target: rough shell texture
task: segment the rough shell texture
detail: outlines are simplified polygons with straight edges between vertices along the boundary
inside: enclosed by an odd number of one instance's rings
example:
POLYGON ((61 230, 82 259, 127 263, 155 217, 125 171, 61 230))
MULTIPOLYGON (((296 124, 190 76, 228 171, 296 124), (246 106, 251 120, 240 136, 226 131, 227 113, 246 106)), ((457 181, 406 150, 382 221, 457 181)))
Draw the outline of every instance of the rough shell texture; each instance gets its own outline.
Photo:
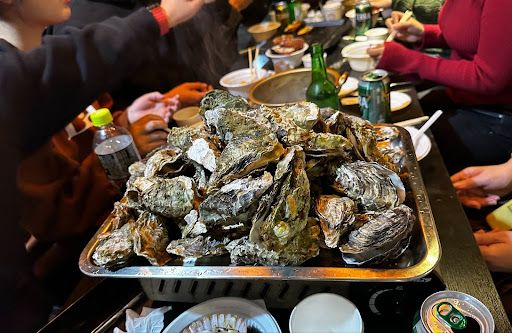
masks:
POLYGON ((182 227, 182 238, 193 237, 200 236, 198 235, 204 234, 208 231, 206 225, 199 220, 199 215, 197 210, 193 210, 183 218, 183 219, 186 224, 182 227))
POLYGON ((339 240, 350 228, 355 220, 355 213, 357 209, 355 202, 349 198, 332 195, 322 195, 317 198, 315 209, 320 220, 320 224, 325 238, 325 243, 327 247, 334 248, 338 247, 339 240))
POLYGON ((193 141, 199 138, 208 138, 209 135, 204 126, 198 127, 175 127, 171 128, 167 138, 168 145, 181 149, 183 151, 185 151, 191 146, 193 141))
POLYGON ((146 161, 146 166, 144 172, 144 177, 166 176, 171 175, 177 174, 183 169, 184 165, 183 161, 180 159, 182 154, 180 149, 176 148, 166 148, 168 149, 163 149, 156 152, 146 161))
POLYGON ((311 130, 317 123, 320 119, 320 110, 316 104, 307 102, 299 102, 301 103, 294 104, 279 108, 280 113, 284 116, 288 118, 292 119, 295 124, 300 127, 307 130, 311 130))
POLYGON ((320 157, 325 156, 337 156, 341 158, 346 161, 352 161, 352 156, 353 146, 349 140, 344 137, 340 135, 328 133, 312 133, 310 140, 305 144, 305 151, 308 156, 320 157))
POLYGON ((214 144, 203 138, 193 140, 191 147, 187 150, 186 154, 189 159, 204 167, 204 168, 210 172, 215 172, 217 165, 217 160, 220 155, 220 152, 214 144))
POLYGON ((208 236, 204 237, 200 235, 194 238, 186 238, 174 240, 169 243, 166 250, 169 253, 179 256, 189 258, 199 258, 209 256, 217 256, 226 253, 225 245, 227 244, 227 240, 221 241, 215 240, 208 236))
POLYGON ((265 172, 261 177, 248 177, 232 181, 222 187, 216 192, 206 198, 199 206, 201 221, 207 225, 221 224, 226 225, 249 221, 257 206, 259 199, 273 183, 273 177, 269 172, 265 172))
POLYGON ((126 223, 121 227, 108 233, 103 234, 99 236, 100 241, 92 256, 93 261, 98 265, 110 268, 114 268, 126 264, 135 254, 133 247, 133 239, 130 231, 132 224, 130 223, 126 223))
POLYGON ((368 162, 359 161, 339 166, 335 171, 335 182, 333 186, 336 190, 361 204, 365 210, 383 210, 395 207, 404 202, 405 198, 405 191, 404 186, 399 176, 392 171, 375 162, 368 162))
POLYGON ((223 90, 214 90, 207 93, 200 103, 200 111, 202 116, 204 116, 206 111, 214 109, 219 107, 236 109, 241 111, 245 111, 249 109, 249 105, 245 99, 241 97, 234 96, 223 90))
POLYGON ((117 202, 114 204, 114 208, 111 214, 112 220, 112 230, 118 229, 130 221, 135 221, 134 218, 131 213, 131 209, 125 204, 121 202, 117 202))
POLYGON ((273 108, 262 106, 259 111, 260 117, 264 117, 269 124, 271 131, 276 134, 280 142, 288 146, 298 145, 303 144, 309 140, 312 132, 311 131, 300 127, 291 119, 280 113, 280 108, 273 108))
POLYGON ((359 265, 365 263, 378 263, 398 258, 405 250, 409 244, 412 230, 415 221, 415 217, 412 209, 404 205, 401 205, 381 213, 369 213, 367 217, 368 221, 359 228, 351 232, 348 237, 342 244, 340 249, 346 263, 359 265))
POLYGON ((131 176, 134 177, 140 177, 144 176, 144 172, 146 167, 146 164, 143 162, 141 161, 137 161, 130 165, 128 170, 131 176))
POLYGON ((131 203, 138 204, 145 209, 151 212, 156 213, 169 218, 176 218, 183 217, 189 213, 193 208, 195 194, 192 179, 184 176, 180 176, 175 178, 170 179, 155 177, 149 178, 141 177, 137 178, 132 182, 128 184, 126 195, 131 203))
POLYGON ((158 266, 164 265, 172 258, 164 251, 169 242, 168 232, 163 218, 155 214, 147 212, 143 212, 139 217, 135 224, 132 225, 131 231, 133 239, 134 250, 137 255, 144 257, 153 265, 158 266))

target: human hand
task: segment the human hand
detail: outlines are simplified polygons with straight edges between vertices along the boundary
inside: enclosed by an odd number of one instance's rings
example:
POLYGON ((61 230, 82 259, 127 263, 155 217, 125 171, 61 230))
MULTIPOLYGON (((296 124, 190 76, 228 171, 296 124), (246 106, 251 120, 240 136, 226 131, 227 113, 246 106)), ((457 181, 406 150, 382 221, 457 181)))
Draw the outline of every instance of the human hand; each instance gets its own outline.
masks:
POLYGON ((389 8, 392 6, 392 0, 370 0, 370 3, 373 8, 380 8, 384 9, 389 8))
POLYGON ((212 86, 205 83, 199 82, 188 82, 177 86, 168 92, 163 95, 166 97, 171 97, 179 94, 179 99, 182 107, 190 106, 194 105, 198 105, 201 100, 206 94, 214 88, 212 86))
POLYGON ((510 255, 512 252, 512 231, 492 231, 488 232, 477 232, 473 234, 479 247, 481 253, 489 269, 494 272, 505 272, 509 273, 512 272, 512 256, 510 255))
POLYGON ((167 143, 167 123, 159 116, 152 114, 148 114, 137 121, 130 126, 130 131, 133 137, 135 143, 142 157, 153 150, 167 143))
POLYGON ((253 0, 229 0, 229 4, 236 10, 239 12, 243 11, 245 9, 250 5, 252 4, 253 0))
POLYGON ((507 162, 499 165, 485 166, 469 167, 451 176, 452 183, 458 194, 460 200, 466 206, 479 209, 484 206, 495 205, 501 196, 512 192, 512 159, 507 162))
POLYGON ((166 15, 170 28, 178 25, 188 20, 194 16, 201 8, 204 4, 204 0, 162 0, 160 5, 164 11, 166 15))
POLYGON ((385 44, 381 43, 383 44, 372 45, 367 49, 367 53, 372 57, 379 61, 383 54, 385 49, 385 44))
POLYGON ((160 92, 152 92, 141 96, 134 101, 126 110, 129 124, 133 124, 146 115, 152 114, 160 116, 167 124, 172 113, 178 109, 179 105, 179 96, 174 96, 166 99, 160 92))
POLYGON ((424 25, 412 17, 404 23, 400 23, 400 19, 401 19, 404 13, 396 11, 393 11, 390 18, 386 19, 386 26, 390 29, 390 33, 396 33, 395 37, 400 40, 414 43, 423 41, 424 29, 424 25))

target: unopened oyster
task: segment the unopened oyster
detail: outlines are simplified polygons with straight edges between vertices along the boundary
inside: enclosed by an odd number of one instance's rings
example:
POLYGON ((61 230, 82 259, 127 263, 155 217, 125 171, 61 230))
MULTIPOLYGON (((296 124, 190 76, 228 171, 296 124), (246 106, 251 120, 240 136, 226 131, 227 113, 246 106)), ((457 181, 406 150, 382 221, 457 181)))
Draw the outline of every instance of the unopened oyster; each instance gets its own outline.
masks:
POLYGON ((322 195, 317 198, 315 209, 320 221, 320 225, 322 229, 327 247, 334 248, 338 247, 339 240, 350 228, 355 220, 355 213, 357 208, 355 202, 348 198, 331 195, 322 195))
POLYGON ((171 128, 168 136, 167 141, 169 145, 180 149, 183 151, 185 151, 191 146, 193 141, 200 138, 207 138, 209 135, 204 126, 196 127, 175 127, 171 128))
POLYGON ((132 226, 132 223, 126 223, 118 229, 116 229, 98 236, 99 242, 92 256, 93 261, 98 265, 108 268, 113 268, 125 265, 135 254, 133 247, 133 239, 130 230, 132 226))
POLYGON ((283 107, 277 108, 280 114, 288 118, 292 119, 295 124, 300 127, 307 130, 311 130, 316 124, 320 119, 320 110, 316 104, 308 102, 300 102, 300 103, 288 105, 283 107))
POLYGON ((307 155, 314 157, 333 156, 337 156, 341 157, 344 161, 351 161, 352 159, 351 155, 352 155, 353 146, 349 140, 344 137, 340 135, 328 133, 312 133, 311 137, 305 145, 305 150, 307 155))
POLYGON ((199 221, 199 215, 197 210, 191 210, 189 214, 186 215, 183 219, 186 224, 182 226, 182 238, 190 238, 198 236, 207 232, 207 228, 205 224, 199 221))
POLYGON ((204 167, 204 168, 210 172, 215 172, 217 165, 217 160, 220 155, 220 153, 215 145, 209 141, 203 138, 193 140, 191 147, 187 150, 186 154, 189 159, 204 167))
POLYGON ((163 218, 155 214, 147 212, 142 212, 135 224, 132 225, 131 231, 133 239, 134 250, 137 255, 144 257, 153 265, 160 266, 164 265, 171 259, 165 250, 169 242, 168 232, 163 218))
POLYGON ((207 93, 200 103, 200 114, 204 117, 206 111, 214 109, 219 107, 226 108, 230 108, 238 110, 243 112, 249 110, 249 105, 244 98, 232 95, 228 92, 224 90, 214 90, 207 93))
POLYGON ((251 230, 250 237, 251 241, 263 245, 266 249, 279 250, 306 227, 310 204, 310 189, 309 182, 305 169, 305 156, 302 148, 298 146, 290 147, 287 154, 278 164, 275 176, 277 186, 283 181, 279 189, 275 188, 270 193, 271 197, 269 201, 263 198, 253 221, 253 226, 251 230))
POLYGON ((226 146, 218 160, 217 168, 210 178, 209 185, 212 190, 232 180, 243 177, 252 171, 266 166, 270 163, 278 161, 285 151, 283 147, 277 140, 270 137, 263 137, 259 138, 245 139, 242 138, 233 140, 226 146))
POLYGON ((265 172, 261 177, 253 177, 249 176, 242 179, 235 180, 223 186, 216 192, 207 197, 199 206, 200 218, 201 222, 213 227, 217 224, 222 225, 228 225, 243 222, 250 221, 251 216, 257 208, 259 198, 262 196, 273 183, 273 177, 269 172, 265 172))
POLYGON ((218 241, 208 236, 204 237, 200 235, 194 238, 185 238, 171 241, 168 245, 166 250, 168 253, 187 258, 199 258, 209 256, 217 256, 226 253, 225 246, 229 240, 218 241))
POLYGON ((146 164, 142 161, 136 161, 130 165, 128 169, 129 173, 132 177, 140 177, 144 176, 144 173, 146 168, 146 164))
POLYGON ((361 204, 365 210, 383 210, 395 207, 404 202, 405 198, 405 188, 399 176, 392 171, 375 162, 368 162, 358 161, 352 163, 341 165, 335 171, 335 181, 333 186, 336 190, 361 204))
POLYGON ((134 218, 131 213, 131 209, 124 203, 120 202, 115 202, 114 204, 114 208, 111 214, 112 219, 111 220, 112 224, 112 228, 113 230, 118 229, 130 221, 135 221, 134 218))
POLYGON ((181 159, 182 153, 179 148, 166 148, 155 152, 146 162, 146 165, 144 173, 144 177, 165 176, 173 175, 177 174, 182 171, 184 167, 184 163, 181 159))
POLYGON ((259 112, 269 123, 272 133, 276 134, 280 142, 288 146, 298 145, 303 144, 309 140, 311 135, 311 131, 300 127, 296 124, 292 118, 289 118, 279 112, 280 108, 272 108, 264 106, 261 106, 259 112))
POLYGON ((404 205, 401 205, 381 213, 368 213, 366 217, 368 221, 359 228, 351 232, 346 240, 343 241, 340 249, 342 253, 344 261, 349 264, 378 263, 398 258, 405 250, 409 244, 415 219, 412 209, 404 205))
POLYGON ((142 177, 137 178, 132 182, 130 182, 126 194, 129 202, 134 206, 138 205, 142 208, 151 212, 156 213, 169 218, 178 218, 183 217, 189 213, 193 208, 195 196, 192 179, 184 176, 180 176, 175 178, 170 179, 154 177, 150 178, 142 177))

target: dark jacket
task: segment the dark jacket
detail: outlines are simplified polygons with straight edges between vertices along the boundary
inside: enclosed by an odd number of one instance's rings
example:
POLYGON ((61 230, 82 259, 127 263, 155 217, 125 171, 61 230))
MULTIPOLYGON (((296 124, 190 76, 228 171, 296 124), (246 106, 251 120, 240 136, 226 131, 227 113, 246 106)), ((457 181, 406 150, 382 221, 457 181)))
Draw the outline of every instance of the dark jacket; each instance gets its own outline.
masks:
MULTIPOLYGON (((266 0, 255 0, 251 6, 244 10, 241 14, 232 9, 227 0, 218 0, 214 3, 204 6, 198 14, 191 20, 173 29, 156 44, 150 47, 151 56, 138 68, 132 70, 130 76, 123 83, 122 88, 110 92, 116 104, 116 109, 122 109, 129 105, 135 98, 149 91, 156 91, 165 92, 184 82, 202 81, 217 86, 220 78, 225 74, 233 70, 247 66, 245 58, 241 59, 238 54, 237 39, 237 33, 238 25, 242 22, 248 25, 258 22, 267 14, 270 1, 266 0)), ((64 32, 66 27, 82 27, 88 24, 101 21, 113 16, 124 16, 152 1, 130 0, 75 0, 71 3, 72 15, 67 22, 49 29, 48 34, 59 34, 64 32)))
POLYGON ((16 170, 22 158, 47 142, 49 138, 61 129, 102 92, 112 89, 119 83, 123 75, 139 65, 147 56, 147 46, 156 42, 159 36, 159 26, 148 11, 142 10, 125 19, 114 18, 83 30, 71 29, 67 36, 52 36, 44 39, 43 46, 28 53, 20 52, 5 41, 0 41, 0 87, 2 94, 0 101, 0 181, 2 187, 0 205, 1 216, 0 247, 0 321, 3 332, 33 332, 47 318, 48 303, 30 275, 31 264, 27 257, 24 246, 26 236, 19 224, 19 197, 16 185, 16 170))

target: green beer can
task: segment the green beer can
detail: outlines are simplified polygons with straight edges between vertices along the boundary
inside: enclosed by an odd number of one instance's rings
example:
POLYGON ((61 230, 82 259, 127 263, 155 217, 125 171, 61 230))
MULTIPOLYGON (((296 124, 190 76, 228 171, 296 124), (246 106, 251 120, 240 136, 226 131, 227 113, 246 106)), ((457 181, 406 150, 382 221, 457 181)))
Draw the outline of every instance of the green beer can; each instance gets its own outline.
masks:
POLYGON ((372 28, 372 8, 370 2, 367 0, 359 0, 355 5, 355 32, 356 36, 364 36, 365 32, 372 28))
POLYGON ((358 87, 359 103, 363 118, 373 123, 386 123, 390 122, 390 114, 391 116, 390 105, 389 80, 388 74, 385 70, 377 69, 364 73, 361 77, 358 87))

